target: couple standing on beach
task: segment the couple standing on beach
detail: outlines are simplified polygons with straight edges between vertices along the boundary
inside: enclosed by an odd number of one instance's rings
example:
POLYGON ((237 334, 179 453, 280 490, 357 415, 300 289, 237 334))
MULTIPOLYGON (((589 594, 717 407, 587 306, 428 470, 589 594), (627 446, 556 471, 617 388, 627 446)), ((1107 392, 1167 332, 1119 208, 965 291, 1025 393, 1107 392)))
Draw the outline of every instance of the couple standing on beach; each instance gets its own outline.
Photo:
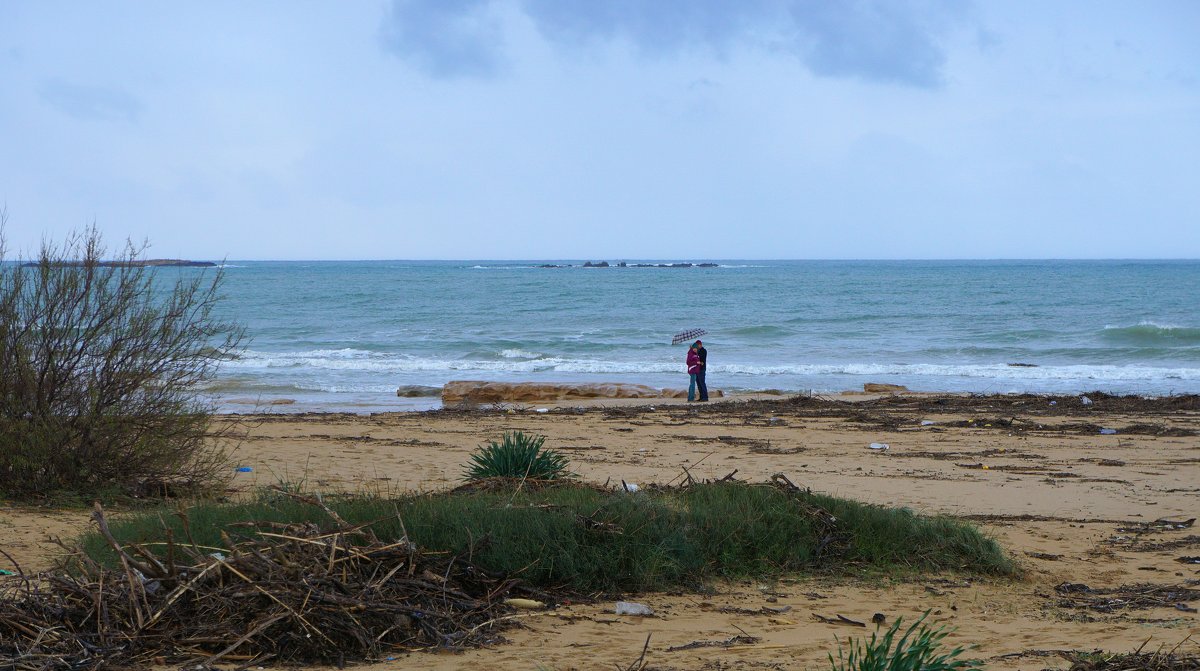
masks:
POLYGON ((686 363, 690 379, 687 401, 691 402, 697 400, 695 391, 699 388, 699 402, 705 402, 709 401, 706 380, 706 373, 707 351, 700 340, 696 340, 689 348, 687 355, 686 363))

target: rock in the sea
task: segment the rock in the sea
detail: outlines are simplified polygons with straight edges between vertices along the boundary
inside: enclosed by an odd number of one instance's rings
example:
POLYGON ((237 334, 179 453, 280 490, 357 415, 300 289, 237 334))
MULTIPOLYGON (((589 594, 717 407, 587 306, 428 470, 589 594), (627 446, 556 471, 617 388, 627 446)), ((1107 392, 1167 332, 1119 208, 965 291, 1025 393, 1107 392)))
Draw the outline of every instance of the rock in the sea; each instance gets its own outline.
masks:
MULTIPOLYGON (((686 397, 686 390, 662 390, 644 385, 621 383, 585 383, 577 384, 555 383, 513 383, 478 381, 449 381, 442 389, 442 402, 446 405, 462 403, 544 402, 566 400, 641 398, 669 398, 686 397)), ((710 396, 721 396, 720 391, 710 390, 710 396)))
POLYGON ((396 394, 399 397, 417 398, 420 397, 436 397, 440 395, 441 389, 437 387, 426 386, 422 385, 403 385, 398 388, 396 394))
POLYGON ((863 391, 869 393, 880 393, 903 392, 909 391, 907 387, 900 385, 880 383, 865 383, 863 391))
MULTIPOLYGON (((687 399, 687 389, 678 389, 666 388, 661 390, 660 396, 664 398, 687 399)), ((723 392, 721 390, 709 389, 709 398, 720 398, 724 396, 723 392)))

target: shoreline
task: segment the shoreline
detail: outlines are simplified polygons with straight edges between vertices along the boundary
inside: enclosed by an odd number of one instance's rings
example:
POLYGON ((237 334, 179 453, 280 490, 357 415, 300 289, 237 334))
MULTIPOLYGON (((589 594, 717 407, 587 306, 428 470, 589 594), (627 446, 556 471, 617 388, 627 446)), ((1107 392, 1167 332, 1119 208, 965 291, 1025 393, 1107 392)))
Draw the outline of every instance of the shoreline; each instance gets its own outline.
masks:
MULTIPOLYGON (((440 396, 400 396, 388 399, 389 403, 372 403, 308 404, 289 398, 262 399, 258 400, 243 396, 218 400, 217 416, 292 415, 352 414, 364 416, 395 413, 419 413, 452 409, 456 406, 445 407, 440 396)), ((902 390, 869 392, 861 389, 823 392, 809 390, 793 392, 771 389, 770 390, 726 392, 723 398, 714 398, 709 405, 750 401, 782 400, 799 397, 820 398, 850 402, 871 400, 888 396, 901 396, 922 398, 953 397, 996 397, 1035 396, 1053 399, 1086 397, 1093 395, 1132 397, 1144 399, 1168 399, 1198 395, 1193 393, 1150 394, 1140 393, 1116 393, 1093 389, 1077 393, 1020 391, 983 393, 963 391, 946 391, 902 390)), ((501 406, 514 409, 622 407, 690 405, 685 399, 666 397, 651 398, 596 398, 565 400, 525 401, 501 401, 497 403, 479 403, 479 407, 501 406)))

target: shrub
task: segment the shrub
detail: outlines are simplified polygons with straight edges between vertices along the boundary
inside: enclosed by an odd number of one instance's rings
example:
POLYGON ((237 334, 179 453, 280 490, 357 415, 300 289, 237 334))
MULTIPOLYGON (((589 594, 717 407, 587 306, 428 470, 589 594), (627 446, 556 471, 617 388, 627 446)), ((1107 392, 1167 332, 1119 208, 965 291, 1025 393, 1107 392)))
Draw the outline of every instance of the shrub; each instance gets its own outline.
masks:
POLYGON ((896 642, 895 638, 902 624, 902 618, 898 618, 880 637, 877 632, 872 634, 869 640, 850 639, 848 656, 840 643, 836 660, 830 652, 829 657, 832 671, 964 671, 982 666, 978 660, 956 659, 967 649, 960 646, 947 651, 943 650, 942 640, 949 634, 941 627, 932 630, 923 622, 930 612, 926 611, 896 642))
POLYGON ((555 480, 568 476, 568 459, 558 451, 541 449, 546 437, 537 435, 527 435, 520 431, 505 432, 501 442, 491 441, 472 454, 463 477, 469 482, 490 478, 545 480, 555 480))
POLYGON ((95 227, 69 236, 61 247, 44 242, 35 263, 5 262, 3 243, 4 212, 0 211, 0 495, 25 499, 59 492, 83 496, 200 491, 217 484, 229 471, 218 441, 210 440, 211 402, 202 397, 197 386, 211 378, 219 362, 238 350, 242 330, 214 318, 223 273, 151 267, 141 258, 145 249, 128 242, 111 260, 95 227))

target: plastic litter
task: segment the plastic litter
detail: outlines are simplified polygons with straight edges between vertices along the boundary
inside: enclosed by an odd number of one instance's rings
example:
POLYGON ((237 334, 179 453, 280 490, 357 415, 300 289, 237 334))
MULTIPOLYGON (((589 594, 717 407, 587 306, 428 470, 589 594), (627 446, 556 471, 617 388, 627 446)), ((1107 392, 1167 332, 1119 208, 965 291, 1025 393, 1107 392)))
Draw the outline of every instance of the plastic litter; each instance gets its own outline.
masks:
POLYGON ((9 576, 14 575, 16 574, 12 571, 4 569, 0 569, 0 576, 9 576))
POLYGON ((622 484, 625 491, 630 493, 639 491, 639 486, 635 483, 627 483, 622 480, 622 484))
POLYGON ((890 447, 888 443, 884 443, 872 442, 868 447, 873 450, 884 451, 888 450, 890 447))
POLYGON ((615 608, 616 615, 626 615, 649 616, 653 615, 654 611, 649 607, 643 604, 633 602, 617 601, 615 608))
POLYGON ((920 424, 922 426, 928 426, 936 424, 936 422, 931 420, 922 420, 920 424))
POLYGON ((1100 434, 1105 435, 1113 435, 1117 433, 1117 429, 1107 428, 1101 428, 1099 431, 1100 434))
POLYGON ((245 466, 241 466, 236 469, 237 473, 238 472, 248 473, 253 471, 252 467, 245 466))
POLYGON ((541 413, 548 413, 550 409, 546 408, 537 408, 534 412, 541 413))
POLYGON ((1091 405, 1093 402, 1090 398, 1085 395, 1080 397, 1080 401, 1082 405, 1091 405))

